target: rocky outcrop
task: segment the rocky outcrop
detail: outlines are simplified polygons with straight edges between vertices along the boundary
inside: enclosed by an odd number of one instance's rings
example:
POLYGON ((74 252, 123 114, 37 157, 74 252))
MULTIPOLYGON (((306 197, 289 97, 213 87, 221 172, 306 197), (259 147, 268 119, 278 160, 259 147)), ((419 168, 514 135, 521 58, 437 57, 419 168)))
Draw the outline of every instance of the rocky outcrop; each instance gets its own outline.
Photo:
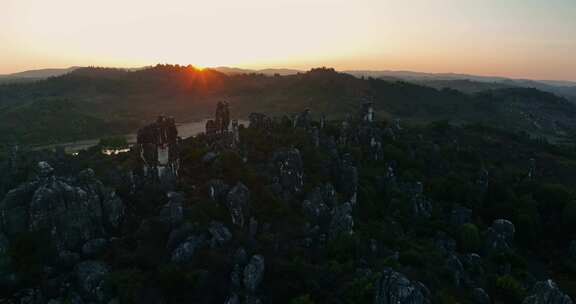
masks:
POLYGON ((91 169, 84 170, 74 178, 63 178, 52 175, 52 170, 49 164, 41 162, 39 166, 39 173, 38 177, 10 191, 0 205, 0 217, 3 230, 9 238, 18 233, 28 231, 49 232, 49 237, 52 243, 60 250, 76 250, 87 241, 96 238, 106 236, 120 225, 125 211, 124 205, 113 191, 103 186, 101 182, 95 178, 94 173, 91 169))
POLYGON ((153 182, 157 181, 164 187, 168 189, 173 188, 174 184, 177 179, 180 165, 179 150, 179 143, 180 141, 174 119, 169 117, 159 116, 157 121, 138 130, 136 147, 143 175, 153 182))
POLYGON ((490 304, 491 302, 490 296, 481 288, 474 288, 472 291, 472 299, 474 304, 490 304))
POLYGON ((260 255, 253 255, 249 262, 245 267, 243 273, 243 283, 245 288, 250 292, 255 292, 258 287, 262 281, 264 275, 264 271, 265 267, 264 258, 260 255))
POLYGON ((363 122, 369 123, 373 122, 375 117, 374 106, 374 102, 368 100, 364 100, 361 106, 360 111, 360 120, 363 122))
POLYGON ((226 197, 226 205, 229 211, 233 224, 243 228, 249 215, 249 206, 250 192, 248 188, 243 184, 239 182, 228 193, 226 197))
POLYGON ((105 278, 109 271, 109 267, 106 263, 99 261, 84 261, 77 265, 75 271, 76 281, 78 288, 86 298, 97 302, 98 303, 106 303, 110 298, 105 289, 105 278))
POLYGON ((181 223, 184 217, 184 203, 185 199, 183 194, 178 192, 168 192, 167 195, 168 201, 162 208, 160 212, 160 218, 165 222, 174 225, 181 223))
POLYGON ((208 230, 211 236, 211 238, 210 242, 212 247, 220 246, 225 244, 231 240, 232 238, 232 234, 228 228, 222 223, 213 221, 209 225, 208 230))
POLYGON ((330 216, 334 207, 335 207, 337 202, 336 197, 336 192, 332 184, 328 183, 322 186, 317 187, 310 193, 306 197, 302 204, 302 206, 304 213, 310 221, 316 224, 321 224, 325 222, 330 216))
POLYGON ((296 128, 300 128, 309 129, 311 126, 311 124, 310 109, 305 109, 303 112, 296 114, 294 119, 293 126, 296 128))
POLYGON ((217 133, 222 134, 226 133, 228 131, 230 123, 230 117, 229 106, 228 102, 224 101, 220 101, 217 105, 214 122, 216 127, 217 133))
POLYGON ((348 234, 348 235, 353 233, 354 222, 352 214, 352 204, 348 202, 338 206, 334 209, 334 213, 330 222, 329 231, 329 235, 331 239, 333 239, 341 235, 348 234))
POLYGON ((288 149, 290 150, 277 151, 272 158, 272 163, 274 167, 273 182, 280 185, 283 191, 283 195, 288 196, 301 193, 303 191, 304 181, 303 163, 298 149, 288 149))
POLYGON ((197 249, 204 245, 205 241, 204 236, 191 235, 178 245, 173 251, 171 255, 171 261, 175 263, 186 263, 190 262, 194 255, 197 249))
POLYGON ((537 282, 531 291, 529 296, 526 297, 522 303, 525 304, 571 304, 573 303, 570 297, 561 291, 555 283, 551 280, 547 280, 545 281, 537 282))
POLYGON ((208 182, 208 195, 211 200, 216 202, 223 203, 225 200, 228 193, 230 189, 230 186, 223 181, 219 179, 213 179, 208 182))
POLYGON ((420 283, 411 281, 403 275, 387 267, 381 274, 375 286, 376 290, 375 291, 376 294, 374 304, 396 304, 400 303, 405 304, 421 304, 430 303, 429 298, 429 291, 420 283))
POLYGON ((249 116, 249 127, 251 128, 264 129, 268 130, 272 128, 272 119, 266 115, 262 113, 251 113, 249 116))
POLYGON ((492 226, 488 228, 485 234, 487 248, 491 251, 503 251, 512 248, 515 231, 515 227, 513 223, 507 220, 503 219, 498 219, 493 222, 492 226))

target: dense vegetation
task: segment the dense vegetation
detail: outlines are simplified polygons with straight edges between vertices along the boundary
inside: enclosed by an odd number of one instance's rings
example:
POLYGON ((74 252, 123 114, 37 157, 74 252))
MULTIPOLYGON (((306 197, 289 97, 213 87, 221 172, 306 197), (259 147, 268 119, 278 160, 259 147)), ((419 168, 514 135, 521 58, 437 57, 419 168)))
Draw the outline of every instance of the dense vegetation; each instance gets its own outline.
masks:
MULTIPOLYGON (((576 236, 576 153, 572 150, 533 140, 526 136, 480 125, 454 126, 442 120, 427 125, 405 126, 396 132, 396 137, 383 140, 383 159, 373 160, 365 145, 338 145, 339 153, 352 155, 359 170, 358 202, 354 209, 354 232, 311 245, 304 242, 311 234, 306 225, 310 220, 302 209, 302 201, 314 188, 334 181, 331 175, 324 174, 326 161, 332 157, 329 150, 315 147, 307 131, 280 125, 271 131, 252 128, 241 128, 241 149, 214 149, 213 140, 205 136, 186 139, 181 148, 182 169, 178 188, 185 196, 183 221, 192 225, 194 232, 203 230, 213 221, 220 221, 232 230, 232 239, 223 245, 198 249, 192 260, 184 265, 172 262, 167 247, 176 228, 158 219, 158 212, 166 202, 165 194, 133 193, 123 187, 118 172, 135 166, 137 155, 131 153, 110 157, 101 155, 97 149, 87 151, 66 162, 66 166, 92 167, 105 183, 114 187, 129 207, 127 217, 114 242, 96 257, 112 266, 106 278, 106 289, 123 303, 184 303, 223 303, 231 287, 230 274, 234 265, 236 248, 243 247, 251 254, 261 254, 266 260, 264 279, 257 295, 267 303, 374 303, 376 279, 381 268, 389 267, 425 284, 433 303, 476 303, 472 290, 463 283, 455 283, 454 274, 442 243, 449 239, 455 242, 454 255, 481 254, 480 269, 466 269, 466 275, 487 292, 495 303, 521 303, 530 292, 535 281, 550 278, 572 297, 576 296, 576 257, 569 247, 576 236), (251 213, 262 227, 254 237, 232 223, 226 207, 209 199, 208 182, 218 178, 231 185, 241 182, 250 190, 251 213), (275 196, 269 188, 272 178, 266 169, 275 152, 290 147, 296 147, 301 153, 304 176, 304 192, 288 201, 275 196), (433 202, 430 217, 415 216, 411 208, 411 193, 405 189, 383 186, 382 177, 393 162, 399 184, 423 183, 425 196, 433 202), (486 232, 495 219, 507 219, 514 223, 516 230, 512 247, 505 250, 491 251, 486 243, 486 232), (453 221, 453 211, 462 207, 471 210, 471 217, 463 224, 453 221), (482 168, 490 174, 486 187, 479 186, 482 168), (207 152, 219 152, 215 158, 206 161, 207 152), (536 169, 530 177, 531 159, 535 159, 536 169)), ((40 267, 50 253, 34 250, 41 247, 38 235, 22 234, 10 248, 14 271, 24 276, 20 286, 50 286, 40 267)), ((322 131, 323 136, 340 136, 340 122, 334 121, 322 131)), ((338 205, 346 200, 338 190, 338 205)), ((383 86, 402 85, 375 82, 383 86)), ((378 122, 380 129, 390 124, 378 122)))

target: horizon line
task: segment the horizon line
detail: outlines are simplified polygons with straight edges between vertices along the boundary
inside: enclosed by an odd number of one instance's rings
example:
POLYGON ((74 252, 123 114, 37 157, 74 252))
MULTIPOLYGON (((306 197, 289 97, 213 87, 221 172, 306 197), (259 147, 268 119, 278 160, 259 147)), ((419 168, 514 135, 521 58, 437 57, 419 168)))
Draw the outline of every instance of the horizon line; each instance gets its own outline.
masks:
POLYGON ((90 65, 82 66, 74 65, 66 67, 47 67, 27 69, 5 74, 0 74, 0 77, 13 76, 16 74, 35 71, 56 70, 65 70, 75 68, 87 68, 91 67, 98 68, 104 68, 130 70, 134 70, 152 68, 158 65, 170 65, 187 67, 188 66, 192 66, 198 69, 212 69, 225 68, 245 70, 257 72, 264 70, 292 70, 300 72, 307 72, 319 68, 331 68, 338 72, 344 73, 351 72, 384 72, 425 74, 443 76, 441 75, 465 76, 489 78, 497 78, 505 80, 530 81, 545 82, 562 82, 571 83, 576 87, 576 79, 549 79, 531 78, 512 76, 501 76, 490 74, 473 74, 465 72, 434 72, 415 70, 408 70, 402 69, 398 70, 390 69, 358 69, 347 69, 341 70, 334 67, 324 65, 306 68, 276 67, 253 68, 229 65, 207 66, 203 66, 191 64, 165 63, 158 63, 150 65, 126 67, 90 65))

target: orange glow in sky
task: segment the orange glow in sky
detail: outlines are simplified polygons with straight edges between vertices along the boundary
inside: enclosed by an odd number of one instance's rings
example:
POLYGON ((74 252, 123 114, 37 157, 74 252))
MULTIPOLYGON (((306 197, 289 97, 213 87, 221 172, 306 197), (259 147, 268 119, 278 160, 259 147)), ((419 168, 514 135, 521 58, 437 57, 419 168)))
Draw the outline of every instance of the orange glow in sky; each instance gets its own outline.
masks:
POLYGON ((337 69, 406 70, 429 72, 450 72, 543 79, 576 80, 576 0, 360 0, 356 1, 344 0, 171 0, 157 1, 135 0, 52 0, 0 0, 0 73, 9 73, 30 69, 91 65, 123 67, 137 67, 159 63, 192 64, 199 67, 230 66, 249 68, 281 67, 306 69, 318 66, 331 66, 337 69))

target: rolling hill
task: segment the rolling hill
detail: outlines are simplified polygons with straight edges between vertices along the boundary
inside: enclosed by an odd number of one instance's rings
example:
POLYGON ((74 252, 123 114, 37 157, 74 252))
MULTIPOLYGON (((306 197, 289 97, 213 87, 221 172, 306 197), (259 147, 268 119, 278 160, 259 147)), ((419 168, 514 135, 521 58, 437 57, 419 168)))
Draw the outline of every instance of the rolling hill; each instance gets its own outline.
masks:
POLYGON ((245 117, 253 111, 274 114, 284 114, 310 108, 314 114, 325 113, 330 117, 340 118, 358 109, 360 100, 368 96, 374 101, 379 116, 385 118, 399 118, 416 124, 439 120, 448 120, 456 124, 480 123, 555 140, 570 138, 575 128, 576 106, 563 97, 535 89, 500 86, 465 93, 449 88, 441 89, 414 83, 370 78, 364 79, 327 68, 313 69, 307 72, 281 76, 269 76, 262 74, 226 74, 213 69, 198 70, 191 66, 158 65, 154 67, 132 71, 106 68, 80 68, 66 74, 40 81, 0 85, 0 143, 19 142, 32 144, 49 143, 131 132, 159 114, 172 115, 180 122, 201 119, 212 114, 216 100, 229 100, 234 117, 245 117))

